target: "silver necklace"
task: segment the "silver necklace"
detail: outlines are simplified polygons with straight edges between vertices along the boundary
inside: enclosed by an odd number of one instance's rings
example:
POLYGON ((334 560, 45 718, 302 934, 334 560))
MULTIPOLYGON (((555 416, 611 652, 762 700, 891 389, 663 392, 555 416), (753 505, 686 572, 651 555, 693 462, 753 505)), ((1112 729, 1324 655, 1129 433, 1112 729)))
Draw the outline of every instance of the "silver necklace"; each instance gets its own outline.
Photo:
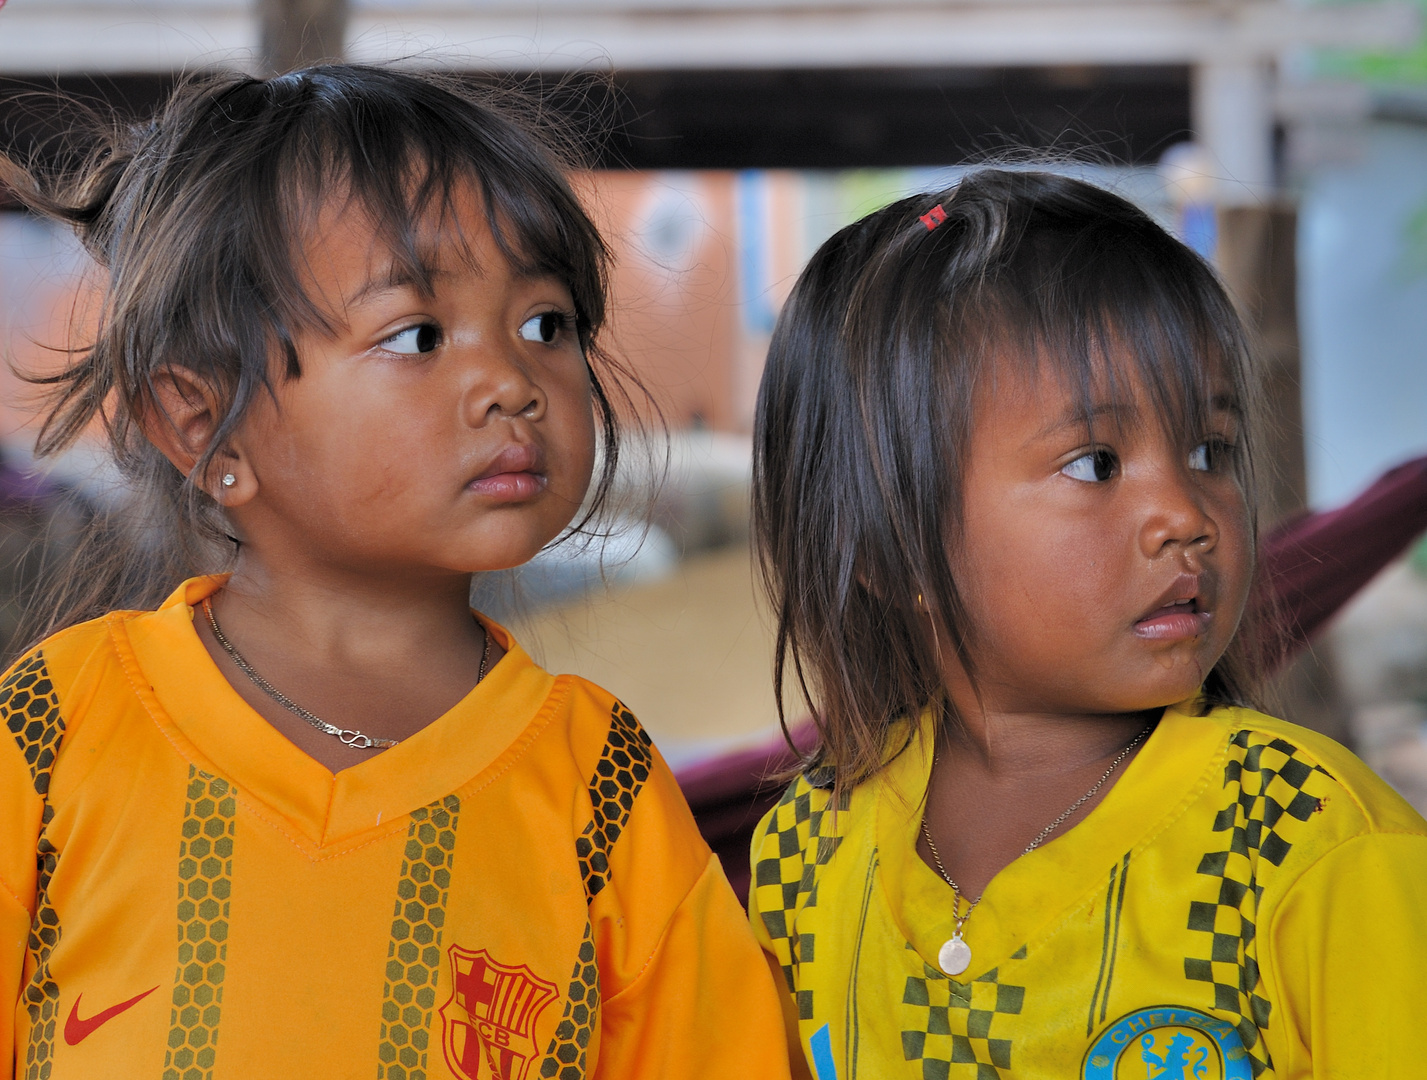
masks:
MULTIPOLYGON (((953 890, 955 927, 952 937, 942 944, 938 954, 938 964, 946 975, 955 976, 962 974, 970 965, 972 956, 970 947, 963 938, 963 927, 980 901, 980 896, 970 902, 965 912, 961 912, 962 894, 957 884, 945 868, 924 815, 921 822, 921 832, 931 854, 937 871, 953 890)), ((1101 788, 1132 751, 1148 736, 1154 725, 1150 723, 1136 735, 1113 760, 1105 772, 1090 789, 1038 834, 1021 853, 1028 854, 1039 846, 1101 788)))
MULTIPOLYGON (((217 621, 209 598, 203 598, 202 607, 215 638, 238 667, 257 686, 275 701, 321 732, 336 737, 345 745, 356 749, 389 748, 397 746, 400 740, 387 739, 370 736, 358 730, 341 728, 325 721, 292 700, 265 680, 237 650, 224 635, 217 621)), ((485 677, 489 652, 490 635, 482 625, 483 647, 478 671, 477 684, 485 677)))

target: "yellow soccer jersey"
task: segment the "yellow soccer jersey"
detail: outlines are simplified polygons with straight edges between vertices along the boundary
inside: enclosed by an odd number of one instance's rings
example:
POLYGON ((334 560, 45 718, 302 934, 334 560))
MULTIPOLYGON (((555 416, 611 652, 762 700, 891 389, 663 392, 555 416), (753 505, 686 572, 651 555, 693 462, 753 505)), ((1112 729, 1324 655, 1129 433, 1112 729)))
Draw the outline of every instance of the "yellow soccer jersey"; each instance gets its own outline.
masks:
POLYGON ((609 694, 575 677, 547 675, 498 627, 486 624, 508 653, 458 706, 398 746, 334 775, 290 744, 239 698, 210 659, 192 625, 193 607, 220 579, 189 581, 157 612, 115 614, 53 636, 0 681, 0 996, 0 1037, 13 1051, 0 1074, 35 1080, 347 1080, 534 1080, 538 1078, 787 1077, 787 1056, 774 981, 716 861, 702 841, 671 775, 633 716, 609 694))
POLYGON ((1250 1080, 1254 1078, 1421 1078, 1427 1070, 1419 1042, 1427 992, 1427 824, 1347 751, 1314 732, 1245 709, 1219 709, 1202 718, 1173 707, 1103 801, 1082 823, 1013 863, 994 878, 964 929, 972 966, 955 980, 938 969, 938 951, 954 930, 952 890, 914 851, 931 754, 920 740, 833 811, 830 794, 799 779, 759 826, 753 845, 752 924, 793 993, 784 1003, 816 1080, 993 1080, 1250 1080))

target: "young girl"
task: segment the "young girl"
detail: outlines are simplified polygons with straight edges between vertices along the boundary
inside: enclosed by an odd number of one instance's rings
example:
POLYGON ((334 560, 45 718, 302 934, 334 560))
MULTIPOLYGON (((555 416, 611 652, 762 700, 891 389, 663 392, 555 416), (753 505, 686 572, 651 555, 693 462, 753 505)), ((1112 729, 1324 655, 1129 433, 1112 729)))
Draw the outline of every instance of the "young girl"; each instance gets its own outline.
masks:
POLYGON ((608 481, 616 430, 597 339, 605 309, 605 249, 548 150, 519 123, 432 78, 334 65, 263 81, 231 75, 187 86, 152 121, 121 136, 65 187, 41 183, 10 160, 0 174, 31 207, 72 223, 107 272, 96 343, 53 380, 58 394, 39 441, 51 453, 100 423, 137 488, 158 501, 133 562, 99 561, 100 583, 76 582, 57 627, 0 682, 0 998, 0 1039, 26 1079, 255 1077, 522 1078, 787 1076, 774 984, 727 883, 697 833, 670 774, 633 716, 605 690, 539 669, 505 630, 468 609, 473 573, 521 564, 568 527, 582 505, 601 428, 608 481), (131 599, 175 565, 220 569, 232 572, 168 581, 158 610, 117 611, 70 626, 121 589, 131 599))
POLYGON ((1073 179, 987 170, 944 192, 902 200, 832 237, 806 269, 777 328, 759 401, 755 489, 758 546, 779 621, 778 654, 816 713, 821 747, 755 835, 751 923, 786 981, 789 1030, 816 1078, 1094 1078, 1404 1077, 1421 1075, 1415 1018, 1427 993, 1427 824, 1349 753, 1326 738, 1251 709, 1252 637, 1237 635, 1254 567, 1252 386, 1244 332, 1211 269, 1122 199, 1073 179))

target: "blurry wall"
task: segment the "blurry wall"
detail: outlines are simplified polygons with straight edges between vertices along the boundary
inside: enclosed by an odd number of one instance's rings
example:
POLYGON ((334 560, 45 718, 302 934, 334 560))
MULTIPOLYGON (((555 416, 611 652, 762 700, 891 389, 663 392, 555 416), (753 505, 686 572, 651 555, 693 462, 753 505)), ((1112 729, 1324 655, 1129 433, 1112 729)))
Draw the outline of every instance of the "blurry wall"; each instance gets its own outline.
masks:
POLYGON ((1322 506, 1341 502, 1387 467, 1427 450, 1427 124, 1378 122, 1364 133, 1359 152, 1347 161, 1323 164, 1307 177, 1300 206, 1300 312, 1304 342, 1304 380, 1307 459, 1311 502, 1322 506))

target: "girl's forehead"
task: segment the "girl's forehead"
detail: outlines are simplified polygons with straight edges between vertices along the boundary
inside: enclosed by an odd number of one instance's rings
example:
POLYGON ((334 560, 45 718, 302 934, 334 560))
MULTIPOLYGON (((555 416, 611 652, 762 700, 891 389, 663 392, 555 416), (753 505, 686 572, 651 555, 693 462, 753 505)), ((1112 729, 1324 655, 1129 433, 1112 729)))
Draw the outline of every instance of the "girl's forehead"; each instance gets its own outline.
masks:
POLYGON ((299 275, 312 302, 330 310, 360 302, 377 292, 408 286, 429 293, 438 279, 466 269, 479 275, 507 261, 487 221, 484 204, 472 193, 452 193, 456 197, 429 206, 410 221, 398 219, 350 196, 325 199, 306 230, 296 252, 299 275))

